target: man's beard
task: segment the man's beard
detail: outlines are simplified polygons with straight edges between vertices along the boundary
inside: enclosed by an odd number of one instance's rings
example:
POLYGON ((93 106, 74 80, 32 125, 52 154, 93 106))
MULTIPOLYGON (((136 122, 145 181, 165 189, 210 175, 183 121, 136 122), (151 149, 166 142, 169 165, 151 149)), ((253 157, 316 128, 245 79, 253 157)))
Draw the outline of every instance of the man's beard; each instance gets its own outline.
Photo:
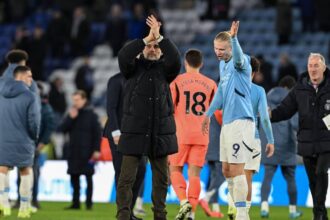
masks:
POLYGON ((159 60, 159 56, 158 58, 156 54, 148 54, 146 58, 146 59, 154 61, 159 60))

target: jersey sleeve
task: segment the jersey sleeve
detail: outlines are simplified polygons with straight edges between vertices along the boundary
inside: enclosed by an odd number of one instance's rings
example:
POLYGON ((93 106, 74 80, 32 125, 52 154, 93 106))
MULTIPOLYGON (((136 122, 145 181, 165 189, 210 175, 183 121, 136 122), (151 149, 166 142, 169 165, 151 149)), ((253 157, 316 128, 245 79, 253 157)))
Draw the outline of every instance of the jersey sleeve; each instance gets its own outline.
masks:
POLYGON ((219 85, 216 91, 215 95, 207 112, 206 113, 207 116, 210 117, 212 116, 217 109, 222 109, 223 103, 223 98, 221 86, 219 85))
POLYGON ((258 106, 258 110, 260 117, 260 121, 263 129, 266 135, 267 140, 269 144, 274 144, 274 139, 273 135, 272 128, 268 112, 267 100, 266 96, 265 91, 262 87, 259 91, 260 98, 258 106))

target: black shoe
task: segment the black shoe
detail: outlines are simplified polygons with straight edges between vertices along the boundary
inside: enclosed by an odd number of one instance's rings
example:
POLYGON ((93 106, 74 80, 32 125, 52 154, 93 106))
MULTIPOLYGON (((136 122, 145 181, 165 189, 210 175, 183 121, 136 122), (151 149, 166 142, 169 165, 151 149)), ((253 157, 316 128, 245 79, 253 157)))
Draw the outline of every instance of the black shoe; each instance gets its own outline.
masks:
POLYGON ((328 218, 326 214, 322 213, 318 213, 313 219, 314 220, 328 220, 328 218))
POLYGON ((72 205, 67 207, 63 208, 66 210, 79 210, 80 208, 80 206, 76 205, 72 205))
POLYGON ((144 220, 141 218, 139 218, 133 215, 132 215, 130 219, 131 220, 144 220))

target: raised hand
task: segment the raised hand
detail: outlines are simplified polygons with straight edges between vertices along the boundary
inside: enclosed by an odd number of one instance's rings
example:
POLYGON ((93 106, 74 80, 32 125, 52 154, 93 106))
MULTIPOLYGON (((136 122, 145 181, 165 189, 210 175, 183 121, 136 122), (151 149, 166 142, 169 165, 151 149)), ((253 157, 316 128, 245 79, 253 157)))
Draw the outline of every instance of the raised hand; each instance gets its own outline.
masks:
POLYGON ((146 21, 146 23, 150 28, 149 36, 151 34, 153 38, 153 40, 154 40, 158 39, 160 36, 160 29, 161 23, 152 15, 148 16, 148 17, 146 21))
POLYGON ((237 36, 238 31, 239 27, 239 21, 233 21, 230 29, 230 33, 231 37, 233 37, 237 36))

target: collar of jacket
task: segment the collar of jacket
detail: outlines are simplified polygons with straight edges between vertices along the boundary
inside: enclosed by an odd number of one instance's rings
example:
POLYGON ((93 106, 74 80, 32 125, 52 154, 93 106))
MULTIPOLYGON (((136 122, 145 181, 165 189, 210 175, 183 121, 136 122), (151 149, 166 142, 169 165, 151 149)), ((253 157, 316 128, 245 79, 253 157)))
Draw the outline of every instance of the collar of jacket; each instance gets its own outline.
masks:
MULTIPOLYGON (((310 78, 308 72, 307 71, 303 73, 302 73, 298 81, 297 85, 297 89, 304 89, 309 88, 307 89, 312 89, 314 90, 313 86, 310 83, 310 78)), ((330 81, 330 71, 327 67, 324 73, 324 78, 320 84, 318 88, 320 89, 324 87, 326 84, 326 87, 329 87, 330 81)))

